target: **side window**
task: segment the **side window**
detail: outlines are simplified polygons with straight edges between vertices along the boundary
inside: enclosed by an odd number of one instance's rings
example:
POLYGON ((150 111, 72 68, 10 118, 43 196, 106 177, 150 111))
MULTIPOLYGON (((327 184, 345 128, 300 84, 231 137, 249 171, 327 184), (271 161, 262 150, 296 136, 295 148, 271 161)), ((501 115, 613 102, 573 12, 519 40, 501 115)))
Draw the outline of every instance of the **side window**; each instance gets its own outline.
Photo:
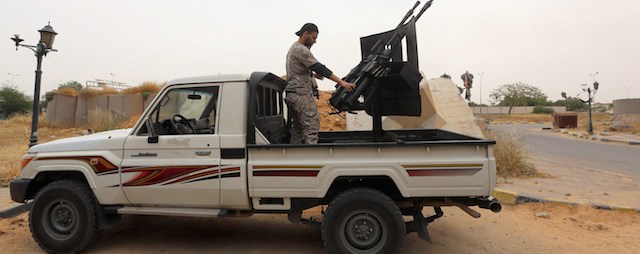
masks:
MULTIPOLYGON (((209 86, 185 87, 173 88, 165 94, 149 115, 153 127, 159 135, 175 135, 198 134, 212 134, 216 132, 216 118, 218 98, 219 86, 209 86)), ((145 125, 140 131, 138 135, 148 135, 148 131, 145 125)))
POLYGON ((267 87, 262 86, 258 85, 256 92, 256 96, 255 113, 258 118, 266 117, 277 116, 282 114, 282 93, 274 89, 267 87))

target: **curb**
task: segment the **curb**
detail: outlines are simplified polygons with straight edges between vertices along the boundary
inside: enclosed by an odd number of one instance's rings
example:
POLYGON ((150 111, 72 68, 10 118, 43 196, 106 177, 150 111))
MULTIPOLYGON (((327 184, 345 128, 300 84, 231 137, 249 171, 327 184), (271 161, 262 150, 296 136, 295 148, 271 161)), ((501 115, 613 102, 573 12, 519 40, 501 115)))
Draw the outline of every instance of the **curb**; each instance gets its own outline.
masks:
POLYGON ((25 203, 21 203, 14 205, 11 207, 4 210, 0 211, 0 218, 12 218, 17 216, 25 212, 29 211, 32 205, 32 201, 25 203))
POLYGON ((636 141, 629 141, 613 139, 608 138, 592 137, 591 135, 572 132, 565 130, 558 129, 554 129, 555 132, 558 132, 562 134, 565 134, 584 139, 602 142, 609 143, 616 143, 620 144, 631 145, 640 146, 640 142, 636 141))
POLYGON ((566 206, 572 206, 572 207, 585 205, 597 209, 606 210, 623 213, 640 213, 640 208, 620 207, 616 207, 604 204, 592 203, 580 203, 570 202, 561 200, 538 198, 540 197, 525 196, 512 191, 500 188, 495 188, 492 196, 498 200, 502 204, 515 205, 527 203, 539 203, 552 204, 566 206))

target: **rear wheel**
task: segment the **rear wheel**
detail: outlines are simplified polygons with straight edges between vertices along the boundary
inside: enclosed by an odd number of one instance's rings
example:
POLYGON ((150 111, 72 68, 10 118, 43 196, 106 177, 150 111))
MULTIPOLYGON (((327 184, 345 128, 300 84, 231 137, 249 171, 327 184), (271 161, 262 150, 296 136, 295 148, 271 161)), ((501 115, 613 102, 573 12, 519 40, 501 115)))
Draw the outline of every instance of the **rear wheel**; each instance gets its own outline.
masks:
POLYGON ((397 253, 402 250, 406 229, 402 214, 396 204, 385 194, 377 190, 369 188, 356 188, 343 192, 334 198, 326 211, 322 225, 322 236, 326 247, 329 253, 397 253))
POLYGON ((98 230, 98 217, 100 209, 94 196, 89 187, 84 183, 72 180, 61 180, 50 183, 38 192, 34 199, 32 208, 29 215, 30 229, 34 238, 40 247, 49 252, 75 253, 84 249, 93 239, 98 230))

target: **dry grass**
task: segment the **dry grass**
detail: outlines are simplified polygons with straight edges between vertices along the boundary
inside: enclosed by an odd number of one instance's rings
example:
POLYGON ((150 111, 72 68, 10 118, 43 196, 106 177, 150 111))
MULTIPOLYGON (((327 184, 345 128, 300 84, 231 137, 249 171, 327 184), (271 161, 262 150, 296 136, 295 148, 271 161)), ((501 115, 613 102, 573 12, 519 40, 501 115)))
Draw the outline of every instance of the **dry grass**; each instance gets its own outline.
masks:
POLYGON ((87 88, 80 90, 79 94, 85 95, 88 96, 109 95, 114 94, 118 94, 121 93, 117 90, 112 88, 105 88, 107 87, 98 89, 92 88, 87 88))
POLYGON ((141 85, 134 87, 129 88, 122 91, 122 94, 135 94, 149 92, 153 93, 157 93, 166 83, 166 82, 159 84, 155 82, 148 81, 144 81, 141 85))
POLYGON ((133 116, 130 118, 121 123, 120 122, 119 128, 132 128, 140 117, 141 117, 142 113, 139 114, 134 116, 133 116))
MULTIPOLYGON (((612 114, 606 113, 592 113, 592 120, 593 124, 594 132, 601 132, 607 130, 607 131, 611 130, 611 124, 612 114)), ((579 112, 578 115, 578 125, 576 129, 572 129, 578 131, 586 131, 588 127, 589 117, 587 112, 579 112)))
POLYGON ((553 119, 551 115, 545 114, 513 114, 509 115, 505 114, 482 114, 475 117, 487 119, 494 123, 551 123, 553 119))
POLYGON ((497 174, 502 177, 527 177, 542 176, 542 174, 532 164, 527 161, 528 157, 528 148, 522 141, 522 134, 517 133, 514 131, 508 131, 494 136, 496 143, 494 154, 496 162, 497 174))
POLYGON ((119 126, 128 119, 118 114, 111 111, 99 108, 95 108, 94 110, 90 110, 87 119, 87 125, 82 127, 97 132, 116 129, 121 127, 119 126))
POLYGON ((612 116, 612 121, 616 123, 615 124, 611 124, 616 126, 617 127, 611 126, 609 130, 612 131, 621 131, 633 134, 637 134, 640 135, 640 115, 618 115, 616 116, 612 116))
POLYGON ((159 83, 147 81, 141 84, 141 85, 129 88, 122 91, 119 91, 116 89, 108 87, 94 88, 84 88, 78 91, 72 88, 62 88, 54 91, 56 93, 66 95, 74 96, 81 95, 94 96, 101 95, 124 94, 137 94, 139 93, 144 95, 149 94, 157 93, 167 82, 159 83))
MULTIPOLYGON (((592 120, 594 131, 597 133, 605 131, 609 132, 632 133, 630 134, 640 133, 640 118, 636 119, 632 119, 626 123, 630 128, 618 129, 613 128, 611 122, 615 118, 611 113, 595 112, 592 115, 592 120)), ((553 120, 553 116, 544 114, 513 114, 509 115, 503 114, 484 114, 475 116, 478 118, 483 118, 495 123, 541 123, 552 124, 553 120)), ((571 131, 586 131, 587 129, 589 117, 587 112, 577 112, 578 120, 578 124, 577 128, 568 129, 571 131)))
POLYGON ((56 91, 57 94, 68 95, 73 96, 77 96, 79 92, 78 90, 68 87, 64 87, 66 88, 61 88, 57 90, 56 91))
MULTIPOLYGON (((0 120, 0 138, 3 142, 0 146, 0 186, 5 186, 8 182, 19 174, 20 169, 19 167, 21 158, 26 152, 28 148, 31 126, 31 115, 17 115, 4 120, 0 120)), ((81 131, 80 129, 70 128, 52 128, 46 125, 44 120, 44 116, 40 116, 38 130, 39 138, 38 143, 45 143, 56 139, 77 136, 81 131)))
POLYGON ((489 119, 485 119, 477 122, 482 131, 485 138, 495 140, 496 144, 494 151, 494 156, 496 161, 497 175, 504 178, 511 177, 534 177, 545 176, 537 170, 533 164, 528 162, 528 148, 522 141, 523 135, 518 133, 514 130, 508 131, 500 134, 494 135, 488 127, 489 119))

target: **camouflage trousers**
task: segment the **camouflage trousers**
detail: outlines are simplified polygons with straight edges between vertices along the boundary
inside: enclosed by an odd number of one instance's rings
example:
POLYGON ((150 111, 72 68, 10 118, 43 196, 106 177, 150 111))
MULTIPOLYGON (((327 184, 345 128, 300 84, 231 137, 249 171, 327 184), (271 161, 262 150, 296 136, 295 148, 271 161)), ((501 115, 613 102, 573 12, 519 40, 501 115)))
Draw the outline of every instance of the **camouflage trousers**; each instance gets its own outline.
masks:
POLYGON ((316 144, 318 141, 318 134, 320 127, 317 107, 314 98, 310 95, 302 95, 291 92, 287 92, 285 99, 286 104, 290 110, 292 122, 291 144, 316 144))

